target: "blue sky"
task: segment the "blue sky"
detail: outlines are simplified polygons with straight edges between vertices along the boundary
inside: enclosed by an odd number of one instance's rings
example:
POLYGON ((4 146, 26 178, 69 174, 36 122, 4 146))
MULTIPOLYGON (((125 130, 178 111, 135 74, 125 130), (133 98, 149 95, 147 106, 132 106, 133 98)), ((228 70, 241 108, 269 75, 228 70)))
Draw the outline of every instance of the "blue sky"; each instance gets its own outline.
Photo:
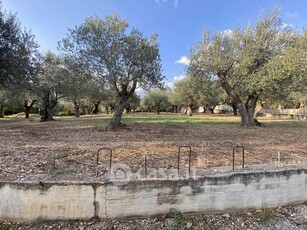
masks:
POLYGON ((128 20, 131 26, 135 26, 147 36, 156 33, 159 35, 158 40, 160 44, 160 50, 164 75, 166 76, 167 82, 172 82, 185 74, 185 62, 193 43, 200 40, 202 28, 206 27, 212 32, 221 31, 232 29, 239 25, 243 26, 250 22, 254 22, 259 14, 271 11, 276 6, 282 6, 281 15, 284 22, 300 30, 307 26, 307 0, 234 0, 2 0, 3 9, 16 13, 22 24, 26 28, 31 29, 41 47, 39 48, 43 51, 51 50, 56 52, 57 42, 65 37, 68 28, 72 28, 80 24, 88 17, 95 14, 102 18, 106 15, 115 12, 123 18, 128 20))

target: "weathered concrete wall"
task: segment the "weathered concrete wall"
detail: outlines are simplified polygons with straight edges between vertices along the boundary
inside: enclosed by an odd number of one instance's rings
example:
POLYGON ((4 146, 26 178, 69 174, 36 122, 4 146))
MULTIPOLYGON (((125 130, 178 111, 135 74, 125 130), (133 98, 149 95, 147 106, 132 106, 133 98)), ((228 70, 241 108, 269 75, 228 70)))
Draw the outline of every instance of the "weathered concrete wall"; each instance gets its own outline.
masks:
POLYGON ((306 171, 288 171, 284 172, 264 173, 246 173, 238 174, 222 177, 208 177, 197 180, 169 181, 162 181, 156 182, 150 181, 136 182, 132 182, 124 186, 107 186, 107 217, 141 216, 161 214, 174 210, 185 212, 195 212, 199 211, 206 212, 216 212, 229 210, 233 210, 268 207, 275 207, 295 203, 301 203, 307 201, 307 175, 306 171))
POLYGON ((4 183, 0 188, 0 220, 31 220, 44 219, 48 220, 63 219, 88 219, 94 216, 94 190, 92 186, 86 185, 44 185, 50 188, 45 188, 39 185, 22 183, 24 184, 16 184, 4 183))
POLYGON ((174 210, 185 212, 214 212, 231 211, 251 208, 274 207, 291 204, 307 202, 307 169, 275 172, 251 172, 239 173, 216 177, 206 177, 195 180, 159 181, 133 181, 121 186, 110 183, 104 184, 49 184, 42 186, 24 183, 0 183, 0 220, 26 220, 49 219, 88 219, 93 217, 108 218, 118 218, 130 216, 146 216, 167 213, 174 210))

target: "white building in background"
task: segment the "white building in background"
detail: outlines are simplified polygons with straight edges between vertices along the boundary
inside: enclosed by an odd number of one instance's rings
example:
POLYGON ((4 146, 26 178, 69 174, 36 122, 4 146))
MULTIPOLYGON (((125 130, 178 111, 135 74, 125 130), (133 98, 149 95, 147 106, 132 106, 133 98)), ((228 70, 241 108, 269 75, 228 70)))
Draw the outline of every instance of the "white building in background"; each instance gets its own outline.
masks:
MULTIPOLYGON (((228 113, 232 113, 233 111, 232 107, 226 104, 220 104, 222 105, 217 105, 214 110, 214 113, 219 114, 228 113)), ((204 111, 204 108, 202 107, 198 107, 196 110, 196 112, 201 113, 205 112, 204 111)), ((206 112, 208 113, 211 112, 207 110, 206 112)))

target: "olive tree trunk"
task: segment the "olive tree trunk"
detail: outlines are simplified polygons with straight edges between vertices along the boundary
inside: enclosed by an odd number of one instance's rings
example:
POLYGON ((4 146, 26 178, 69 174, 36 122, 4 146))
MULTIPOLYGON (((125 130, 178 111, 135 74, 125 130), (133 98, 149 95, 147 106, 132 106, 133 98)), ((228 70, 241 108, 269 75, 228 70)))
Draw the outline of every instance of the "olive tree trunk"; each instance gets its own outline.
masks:
POLYGON ((231 103, 232 108, 233 110, 233 114, 234 116, 238 115, 238 109, 234 103, 231 103))
POLYGON ((131 113, 132 109, 130 105, 128 104, 126 104, 125 109, 126 109, 126 113, 131 113))
POLYGON ((4 116, 4 104, 2 103, 0 103, 0 118, 3 118, 4 116))
POLYGON ((115 108, 113 116, 107 128, 107 130, 112 130, 118 128, 120 126, 121 122, 120 123, 122 116, 123 112, 125 108, 127 102, 129 98, 129 95, 121 95, 116 105, 115 104, 115 108))
POLYGON ((99 110, 100 101, 96 102, 94 102, 94 108, 92 112, 92 114, 98 114, 99 110))
POLYGON ((73 101, 74 105, 74 116, 76 117, 80 117, 80 103, 77 101, 75 100, 73 101))
POLYGON ((41 121, 53 121, 53 110, 57 103, 57 100, 50 99, 50 95, 49 93, 45 93, 43 97, 43 108, 42 112, 41 121))
POLYGON ((225 76, 221 74, 218 75, 218 76, 222 86, 228 95, 231 99, 233 104, 238 108, 241 118, 241 125, 244 126, 248 127, 252 127, 256 125, 260 125, 260 124, 254 117, 254 112, 256 107, 257 99, 258 101, 258 96, 254 95, 250 95, 247 100, 245 104, 236 93, 234 89, 230 86, 225 76))
POLYGON ((36 101, 37 100, 32 100, 30 104, 29 105, 28 100, 24 100, 25 117, 27 120, 30 116, 30 112, 36 101))
POLYGON ((105 108, 106 114, 109 114, 109 106, 107 105, 105 105, 105 108))
POLYGON ((192 107, 190 104, 187 108, 186 115, 188 116, 192 116, 192 107))

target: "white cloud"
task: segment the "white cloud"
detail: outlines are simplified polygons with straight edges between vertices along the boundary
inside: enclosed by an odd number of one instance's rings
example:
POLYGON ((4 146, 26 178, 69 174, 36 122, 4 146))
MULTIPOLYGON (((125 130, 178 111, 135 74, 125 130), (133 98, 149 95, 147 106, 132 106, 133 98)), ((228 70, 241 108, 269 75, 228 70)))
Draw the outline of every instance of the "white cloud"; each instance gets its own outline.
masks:
POLYGON ((177 8, 178 8, 179 2, 179 0, 175 0, 174 3, 174 7, 177 8))
POLYGON ((166 82, 166 85, 170 88, 172 89, 174 87, 174 83, 181 80, 187 76, 185 75, 177 75, 179 76, 174 76, 171 82, 166 82))
POLYGON ((285 17, 290 18, 292 18, 298 16, 298 13, 296 12, 292 12, 288 11, 285 13, 285 17))
POLYGON ((283 22, 281 26, 281 28, 293 27, 292 26, 292 24, 288 24, 283 22))
POLYGON ((233 35, 234 31, 229 29, 222 31, 222 34, 226 37, 231 38, 233 35))
POLYGON ((175 64, 180 64, 189 65, 190 63, 190 61, 188 57, 184 56, 183 56, 181 57, 180 58, 180 59, 175 61, 175 64))
POLYGON ((167 3, 169 1, 167 0, 155 0, 156 3, 160 5, 163 3, 167 3))
POLYGON ((140 86, 139 82, 138 84, 137 82, 137 86, 135 90, 135 93, 142 98, 145 94, 145 90, 141 87, 140 86))
MULTIPOLYGON (((169 0, 155 0, 156 3, 160 5, 165 4, 169 2, 169 0)), ((175 9, 178 8, 179 4, 179 0, 174 0, 173 3, 173 5, 175 9)))

